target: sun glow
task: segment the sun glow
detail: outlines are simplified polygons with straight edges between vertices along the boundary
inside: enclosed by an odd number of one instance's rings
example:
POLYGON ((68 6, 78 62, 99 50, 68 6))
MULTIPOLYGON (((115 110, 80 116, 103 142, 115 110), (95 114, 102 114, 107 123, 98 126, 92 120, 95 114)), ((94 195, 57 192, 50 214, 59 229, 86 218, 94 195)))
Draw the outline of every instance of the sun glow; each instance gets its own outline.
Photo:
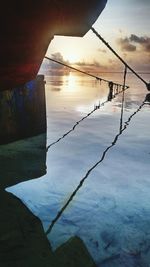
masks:
MULTIPOLYGON (((83 61, 83 58, 88 54, 86 53, 85 52, 85 46, 82 38, 68 37, 56 36, 53 41, 51 46, 50 46, 52 50, 51 51, 54 49, 56 50, 56 46, 57 48, 58 44, 61 44, 61 46, 59 46, 59 50, 58 50, 61 54, 64 60, 70 62, 68 63, 72 64, 83 61)), ((52 52, 48 52, 48 54, 50 53, 52 52)))
POLYGON ((68 51, 68 55, 66 52, 66 56, 65 54, 64 58, 67 62, 68 60, 70 64, 71 62, 72 64, 78 62, 79 62, 80 58, 79 59, 79 55, 75 54, 74 52, 70 52, 70 54, 68 51))

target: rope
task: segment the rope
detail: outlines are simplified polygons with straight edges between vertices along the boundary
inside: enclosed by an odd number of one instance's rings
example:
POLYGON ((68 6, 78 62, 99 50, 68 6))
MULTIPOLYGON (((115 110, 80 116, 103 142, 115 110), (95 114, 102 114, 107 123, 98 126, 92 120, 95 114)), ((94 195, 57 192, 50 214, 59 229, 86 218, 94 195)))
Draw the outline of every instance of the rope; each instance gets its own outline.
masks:
MULTIPOLYGON (((45 55, 45 59, 49 60, 61 65, 71 69, 73 70, 81 73, 94 78, 100 81, 102 81, 107 83, 111 82, 110 81, 94 75, 84 71, 78 69, 67 64, 51 58, 46 56, 45 55)), ((114 83, 114 84, 119 86, 123 86, 122 84, 114 83)), ((127 85, 126 87, 128 87, 127 85)))
POLYGON ((118 140, 118 139, 127 128, 129 125, 129 123, 136 114, 141 110, 145 103, 145 99, 142 103, 134 113, 132 113, 128 119, 124 124, 124 126, 115 137, 110 146, 107 147, 104 151, 101 157, 86 173, 84 177, 83 177, 78 185, 71 195, 66 203, 62 208, 57 214, 55 218, 52 221, 49 227, 46 232, 46 235, 48 235, 52 230, 56 222, 58 221, 62 214, 65 210, 76 195, 77 193, 83 185, 85 181, 94 169, 105 159, 106 155, 111 148, 115 146, 118 140))
MULTIPOLYGON (((76 127, 83 121, 91 115, 97 110, 101 108, 100 107, 104 106, 104 105, 110 101, 109 98, 107 100, 100 104, 100 101, 98 106, 96 105, 95 105, 93 110, 89 112, 86 116, 83 117, 73 125, 73 127, 65 133, 55 141, 48 145, 46 151, 47 151, 54 145, 58 143, 68 135, 75 130, 76 127)), ((116 97, 114 96, 116 96, 128 89, 128 87, 126 87, 126 88, 122 90, 117 92, 117 93, 113 95, 112 99, 116 97)))
POLYGON ((141 80, 147 87, 148 89, 149 84, 136 72, 122 59, 119 55, 109 44, 110 43, 107 43, 101 35, 92 27, 91 28, 92 32, 108 47, 112 52, 125 66, 126 67, 141 80))

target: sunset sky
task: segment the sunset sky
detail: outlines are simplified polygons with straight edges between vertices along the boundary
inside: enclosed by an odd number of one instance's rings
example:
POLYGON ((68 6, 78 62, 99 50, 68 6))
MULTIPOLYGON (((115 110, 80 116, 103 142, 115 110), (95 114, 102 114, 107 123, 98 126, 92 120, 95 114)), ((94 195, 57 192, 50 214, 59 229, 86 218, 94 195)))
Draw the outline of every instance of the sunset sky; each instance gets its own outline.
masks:
MULTIPOLYGON (((131 66, 135 67, 137 71, 150 71, 150 32, 149 34, 150 26, 150 0, 108 0, 106 7, 94 25, 95 28, 105 39, 131 66)), ((69 61, 70 63, 78 65, 81 67, 97 68, 101 71, 111 71, 109 70, 121 71, 122 66, 115 57, 98 39, 90 30, 83 38, 55 36, 48 49, 47 54, 48 56, 52 56, 59 60, 69 61)))

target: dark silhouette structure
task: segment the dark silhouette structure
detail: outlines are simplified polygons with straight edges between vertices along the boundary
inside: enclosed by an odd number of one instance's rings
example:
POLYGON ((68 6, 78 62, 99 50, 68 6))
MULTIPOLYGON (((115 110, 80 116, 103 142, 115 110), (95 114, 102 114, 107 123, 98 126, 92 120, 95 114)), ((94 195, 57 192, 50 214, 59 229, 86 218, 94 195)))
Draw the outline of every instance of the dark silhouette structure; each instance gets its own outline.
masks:
POLYGON ((4 130, 0 134, 0 144, 6 143, 23 138, 34 136, 46 132, 46 115, 45 94, 44 77, 36 77, 37 74, 48 47, 54 35, 60 35, 83 36, 90 28, 105 7, 107 0, 92 0, 94 1, 78 0, 74 1, 70 0, 13 0, 6 0, 1 2, 0 15, 0 32, 1 36, 0 47, 0 128, 4 130))
POLYGON ((0 15, 0 31, 1 35, 0 50, 0 90, 9 89, 25 83, 35 78, 47 50, 48 46, 55 35, 83 36, 90 28, 105 7, 107 0, 95 0, 91 1, 83 0, 82 1, 78 0, 75 1, 69 0, 12 0, 6 0, 1 2, 0 15))

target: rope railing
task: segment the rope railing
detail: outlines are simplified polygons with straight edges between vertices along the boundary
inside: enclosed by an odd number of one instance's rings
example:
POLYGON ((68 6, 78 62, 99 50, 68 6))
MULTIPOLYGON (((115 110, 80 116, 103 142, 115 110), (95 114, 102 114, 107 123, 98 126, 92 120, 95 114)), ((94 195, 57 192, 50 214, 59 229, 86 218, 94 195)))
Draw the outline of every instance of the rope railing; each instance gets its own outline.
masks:
POLYGON ((150 90, 150 83, 148 83, 134 70, 133 69, 133 68, 129 66, 127 62, 125 62, 125 60, 110 46, 108 42, 106 42, 106 40, 96 31, 94 27, 91 27, 92 32, 103 42, 116 57, 123 63, 126 68, 127 68, 138 78, 145 84, 148 90, 150 90))
MULTIPOLYGON (((46 57, 44 58, 48 60, 56 63, 66 67, 75 71, 91 77, 96 79, 97 80, 105 82, 109 84, 110 81, 106 79, 100 77, 93 74, 87 73, 89 72, 83 71, 81 70, 71 66, 65 63, 49 57, 48 56, 44 56, 46 57)), ((113 82, 113 84, 119 87, 121 87, 124 85, 117 83, 113 82)), ((127 85, 126 87, 128 87, 127 85)))
MULTIPOLYGON (((127 68, 125 67, 124 75, 124 79, 123 84, 118 84, 111 82, 113 81, 105 80, 94 75, 88 74, 85 72, 78 70, 77 69, 67 65, 67 64, 58 61, 50 58, 49 57, 45 57, 45 58, 53 61, 64 66, 66 66, 74 69, 75 70, 79 71, 87 75, 89 75, 97 79, 100 79, 108 83, 109 88, 109 92, 107 100, 102 103, 100 103, 100 100, 98 105, 94 105, 93 111, 92 109, 87 115, 83 117, 73 125, 73 127, 65 133, 55 141, 48 145, 46 150, 47 152, 50 148, 58 143, 72 132, 73 132, 78 125, 83 121, 93 114, 95 111, 99 109, 118 95, 118 94, 123 93, 123 97, 124 95, 124 91, 130 87, 128 86, 126 86, 126 78, 127 68), (114 84, 117 87, 115 88, 114 89, 114 84), (123 88, 122 89, 122 90, 119 89, 123 88)), ((123 105, 122 107, 122 117, 123 115, 123 105)), ((124 99, 124 97, 122 100, 122 104, 124 99)))

